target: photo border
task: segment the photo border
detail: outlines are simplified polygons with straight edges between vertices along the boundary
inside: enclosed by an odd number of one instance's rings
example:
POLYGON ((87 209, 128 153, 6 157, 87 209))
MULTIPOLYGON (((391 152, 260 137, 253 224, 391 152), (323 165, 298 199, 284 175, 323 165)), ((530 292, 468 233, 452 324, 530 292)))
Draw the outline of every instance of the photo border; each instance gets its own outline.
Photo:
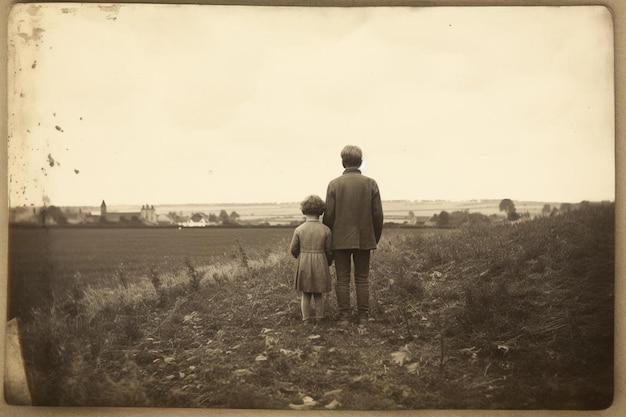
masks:
MULTIPOLYGON (((588 411, 562 410, 404 410, 364 411, 358 410, 334 411, 316 410, 309 412, 318 415, 335 415, 339 413, 343 416, 372 415, 427 416, 542 416, 619 416, 626 415, 625 393, 626 375, 624 319, 626 315, 626 292, 624 286, 625 257, 624 236, 626 225, 626 211, 623 200, 626 189, 623 179, 625 155, 624 130, 626 117, 622 114, 624 106, 624 88, 626 84, 624 62, 626 55, 625 45, 626 41, 626 3, 622 0, 607 0, 599 2, 576 0, 557 1, 549 0, 527 2, 499 0, 406 0, 402 1, 394 0, 293 0, 185 1, 155 1, 145 0, 140 2, 132 1, 102 2, 96 1, 68 2, 62 3, 178 4, 272 6, 340 7, 391 6, 419 7, 464 6, 606 6, 613 15, 614 52, 615 126, 616 221, 615 272, 615 326, 614 401, 612 406, 606 410, 588 411)), ((0 415, 29 416, 185 416, 272 416, 296 415, 302 412, 286 410, 262 410, 159 408, 97 407, 29 407, 8 405, 3 399, 0 405, 0 415)), ((7 109, 7 44, 8 39, 7 30, 9 11, 14 4, 27 3, 61 3, 49 1, 27 2, 0 0, 0 45, 0 79, 3 93, 0 97, 0 109, 7 109)), ((5 209, 0 210, 0 265, 8 265, 8 227, 9 221, 7 168, 7 146, 0 146, 0 161, 3 181, 0 181, 0 198, 5 209)), ((7 311, 7 267, 0 272, 0 311, 7 311)), ((0 131, 8 138, 7 111, 0 114, 0 131)), ((4 352, 6 326, 0 326, 0 352, 4 352)), ((5 359, 4 354, 0 354, 0 376, 4 382, 5 359)))

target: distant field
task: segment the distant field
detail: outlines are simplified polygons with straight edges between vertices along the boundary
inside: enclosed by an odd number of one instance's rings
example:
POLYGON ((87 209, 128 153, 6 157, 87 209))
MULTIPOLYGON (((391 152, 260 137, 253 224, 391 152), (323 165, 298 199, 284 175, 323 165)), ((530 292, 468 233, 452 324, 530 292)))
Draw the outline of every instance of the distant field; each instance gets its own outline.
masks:
POLYGON ((199 229, 151 228, 122 229, 106 228, 9 228, 9 300, 11 316, 24 311, 39 294, 47 295, 51 292, 65 291, 71 283, 74 273, 79 272, 84 280, 92 286, 111 286, 121 262, 130 280, 146 274, 149 267, 157 266, 164 271, 177 271, 184 267, 184 258, 188 258, 197 266, 207 265, 218 258, 232 256, 237 250, 235 238, 252 254, 262 256, 263 252, 281 242, 287 247, 293 230, 289 228, 265 228, 261 229, 241 228, 234 229, 212 228, 199 229))
MULTIPOLYGON (((503 214, 499 210, 499 200, 473 200, 471 201, 383 201, 383 209, 386 217, 393 218, 407 217, 410 211, 419 216, 431 216, 444 210, 450 212, 467 210, 471 212, 480 212, 486 215, 497 214, 503 214)), ((170 211, 187 213, 194 212, 201 212, 218 214, 221 210, 225 210, 229 213, 235 211, 240 214, 242 219, 253 218, 285 218, 302 218, 298 202, 293 203, 268 204, 222 205, 167 205, 155 207, 158 213, 166 213, 170 211)), ((529 212, 532 216, 540 214, 544 204, 559 207, 561 203, 547 202, 515 201, 516 208, 519 213, 529 212)), ((118 211, 128 210, 132 207, 123 207, 118 211)))
MULTIPOLYGON (((156 212, 160 214, 166 214, 170 212, 174 212, 186 215, 199 212, 218 215, 222 209, 229 213, 234 211, 238 213, 241 221, 268 221, 274 223, 286 223, 299 220, 303 217, 300 211, 298 202, 287 203, 229 204, 199 204, 159 205, 155 206, 156 212)), ((469 201, 383 201, 383 210, 387 221, 401 222, 409 219, 410 210, 417 216, 430 217, 445 210, 449 212, 460 211, 479 212, 486 215, 497 214, 504 214, 498 210, 500 200, 473 200, 469 201)), ((549 202, 514 201, 518 213, 522 214, 527 212, 532 216, 539 215, 544 205, 549 204, 553 207, 560 207, 561 203, 549 202)), ((112 205, 108 209, 113 212, 136 211, 140 207, 129 205, 112 205)), ((84 212, 99 213, 100 207, 83 207, 84 212)))

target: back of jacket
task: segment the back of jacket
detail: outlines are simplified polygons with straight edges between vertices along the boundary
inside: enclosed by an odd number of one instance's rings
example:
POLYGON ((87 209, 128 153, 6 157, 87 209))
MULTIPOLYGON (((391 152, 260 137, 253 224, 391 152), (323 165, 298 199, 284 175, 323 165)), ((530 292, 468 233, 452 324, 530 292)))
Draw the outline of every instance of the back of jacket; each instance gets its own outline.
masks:
POLYGON ((381 198, 377 183, 371 178, 362 175, 359 169, 347 168, 343 175, 331 181, 328 186, 326 200, 326 210, 322 222, 332 230, 332 249, 375 249, 382 233, 383 217, 381 198))

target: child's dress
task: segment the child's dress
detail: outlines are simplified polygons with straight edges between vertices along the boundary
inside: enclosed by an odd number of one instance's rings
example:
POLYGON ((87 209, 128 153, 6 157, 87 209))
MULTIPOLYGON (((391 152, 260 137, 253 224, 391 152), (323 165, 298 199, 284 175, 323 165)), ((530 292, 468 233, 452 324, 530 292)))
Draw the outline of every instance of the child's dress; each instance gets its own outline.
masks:
POLYGON ((298 263, 295 275, 295 289, 299 291, 310 293, 331 292, 331 279, 329 265, 332 258, 331 243, 331 233, 330 229, 318 220, 308 220, 295 229, 291 244, 291 252, 294 257, 298 258, 298 263))

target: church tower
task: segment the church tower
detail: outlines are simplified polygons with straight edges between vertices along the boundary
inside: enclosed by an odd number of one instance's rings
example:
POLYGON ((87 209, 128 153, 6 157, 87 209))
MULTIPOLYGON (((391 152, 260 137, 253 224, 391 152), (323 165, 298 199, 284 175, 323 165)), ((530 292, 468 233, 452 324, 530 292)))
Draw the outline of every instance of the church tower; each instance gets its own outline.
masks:
POLYGON ((106 216, 107 210, 106 204, 104 200, 103 200, 101 204, 101 216, 104 217, 106 216))

